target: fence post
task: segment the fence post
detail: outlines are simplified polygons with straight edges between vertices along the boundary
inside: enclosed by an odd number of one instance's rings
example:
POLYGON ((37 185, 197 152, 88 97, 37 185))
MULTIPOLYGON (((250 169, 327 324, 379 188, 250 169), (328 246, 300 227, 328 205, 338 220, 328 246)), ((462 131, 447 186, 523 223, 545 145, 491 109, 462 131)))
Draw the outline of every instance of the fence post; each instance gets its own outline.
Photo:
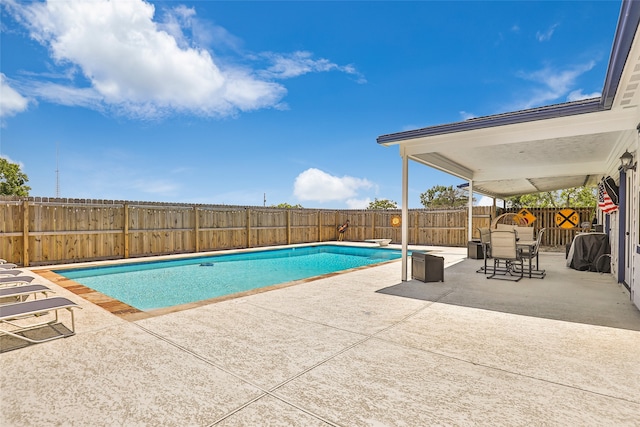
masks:
POLYGON ((194 219, 194 240, 195 238, 194 244, 195 252, 200 252, 199 231, 199 220, 198 209, 197 205, 193 205, 194 219))
POLYGON ((129 256, 130 251, 129 246, 129 207, 128 203, 124 203, 123 208, 123 212, 124 222, 123 226, 124 242, 124 251, 123 256, 125 259, 130 257, 129 256))
POLYGON ((286 221, 286 226, 287 244, 290 245, 291 243, 291 209, 287 209, 286 212, 287 212, 286 221))
POLYGON ((317 212, 318 234, 318 242, 322 242, 322 217, 321 212, 319 209, 317 212))
POLYGON ((377 238, 375 234, 375 227, 376 217, 378 212, 376 210, 372 210, 370 213, 371 217, 371 238, 375 239, 376 238, 377 238))
POLYGON ((29 204, 26 199, 23 203, 23 266, 28 268, 29 264, 29 204))
POLYGON ((249 248, 251 247, 251 211, 248 207, 246 210, 246 224, 247 236, 246 247, 249 248))

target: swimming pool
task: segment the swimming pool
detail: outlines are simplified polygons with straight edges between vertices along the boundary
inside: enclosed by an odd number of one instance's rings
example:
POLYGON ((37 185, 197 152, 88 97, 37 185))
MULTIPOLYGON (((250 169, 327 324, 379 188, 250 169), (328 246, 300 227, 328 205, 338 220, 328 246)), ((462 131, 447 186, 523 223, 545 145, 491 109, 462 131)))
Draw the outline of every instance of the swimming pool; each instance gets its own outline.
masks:
POLYGON ((140 310, 146 311, 199 301, 313 277, 401 258, 401 252, 395 249, 329 245, 318 245, 279 249, 265 250, 163 261, 139 262, 101 267, 53 270, 58 274, 125 303, 140 310))

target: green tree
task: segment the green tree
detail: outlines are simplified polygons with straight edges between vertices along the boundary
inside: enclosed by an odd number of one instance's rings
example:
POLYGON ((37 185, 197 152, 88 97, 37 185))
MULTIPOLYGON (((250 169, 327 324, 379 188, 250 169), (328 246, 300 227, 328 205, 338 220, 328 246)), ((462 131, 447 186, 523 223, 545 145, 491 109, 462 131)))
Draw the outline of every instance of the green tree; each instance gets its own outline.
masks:
POLYGON ((560 199, 565 200, 565 206, 572 207, 597 207, 597 187, 593 186, 584 186, 582 187, 578 187, 562 190, 560 192, 560 199))
POLYGON ((595 207, 597 200, 597 188, 592 186, 585 186, 581 187, 577 187, 561 190, 529 194, 506 198, 507 206, 511 208, 550 208, 573 207, 595 207))
POLYGON ((508 207, 517 208, 529 207, 530 208, 536 207, 541 208, 557 208, 557 198, 554 192, 541 192, 539 193, 534 193, 510 197, 506 199, 508 207))
POLYGON ((271 205, 271 207, 273 207, 285 209, 301 209, 303 208, 300 204, 292 205, 288 203, 281 203, 277 205, 271 205))
POLYGON ((368 207, 366 209, 374 210, 377 209, 387 210, 388 209, 397 209, 397 202, 386 199, 380 199, 375 198, 374 201, 370 202, 368 207))
POLYGON ((420 194, 420 203, 426 208, 460 207, 468 205, 468 196, 463 190, 456 187, 450 186, 437 185, 420 194))
POLYGON ((27 175, 22 172, 19 165, 11 162, 4 158, 0 158, 0 195, 28 196, 31 189, 29 186, 25 185, 28 180, 27 175))

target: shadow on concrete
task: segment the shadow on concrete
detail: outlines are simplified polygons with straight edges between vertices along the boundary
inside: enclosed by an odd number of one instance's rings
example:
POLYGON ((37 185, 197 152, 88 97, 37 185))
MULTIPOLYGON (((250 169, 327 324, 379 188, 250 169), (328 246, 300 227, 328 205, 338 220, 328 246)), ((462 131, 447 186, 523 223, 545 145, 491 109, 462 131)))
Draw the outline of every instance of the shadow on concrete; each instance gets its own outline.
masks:
POLYGON ((525 278, 518 282, 488 279, 485 274, 476 272, 483 264, 483 260, 469 259, 445 269, 445 282, 424 282, 411 280, 378 290, 377 292, 402 297, 528 316, 640 331, 640 311, 631 302, 629 292, 625 287, 617 283, 612 275, 585 271, 577 271, 567 267, 564 254, 554 253, 541 253, 541 266, 547 270, 547 276, 543 279, 533 279, 525 278))
MULTIPOLYGON (((65 338, 74 335, 71 330, 61 323, 56 323, 47 325, 21 332, 17 334, 30 339, 40 340, 54 338, 52 337, 65 338)), ((15 350, 36 344, 8 335, 0 335, 0 353, 3 353, 15 350)))

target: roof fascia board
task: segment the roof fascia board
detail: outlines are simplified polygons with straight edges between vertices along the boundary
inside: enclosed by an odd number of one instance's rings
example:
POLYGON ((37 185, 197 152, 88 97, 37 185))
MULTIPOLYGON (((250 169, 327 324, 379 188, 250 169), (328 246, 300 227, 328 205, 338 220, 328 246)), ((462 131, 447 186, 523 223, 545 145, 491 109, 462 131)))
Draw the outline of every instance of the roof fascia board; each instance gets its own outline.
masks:
POLYGON ((530 141, 625 131, 635 127, 638 114, 636 107, 615 111, 604 111, 590 114, 588 118, 581 116, 574 116, 546 120, 544 124, 537 122, 529 122, 502 127, 498 129, 494 128, 440 135, 405 141, 398 141, 397 144, 403 145, 408 155, 416 155, 427 152, 433 152, 470 147, 476 148, 530 141))
POLYGON ((631 0, 624 0, 622 3, 620 14, 612 48, 609 64, 602 92, 600 104, 603 109, 609 109, 612 107, 617 90, 619 86, 624 68, 633 43, 638 26, 640 22, 640 2, 631 0))
POLYGON ((435 126, 379 136, 377 139, 378 144, 388 145, 414 139, 482 129, 498 127, 529 122, 596 112, 601 110, 599 97, 590 100, 574 102, 504 114, 482 117, 459 122, 435 126))

